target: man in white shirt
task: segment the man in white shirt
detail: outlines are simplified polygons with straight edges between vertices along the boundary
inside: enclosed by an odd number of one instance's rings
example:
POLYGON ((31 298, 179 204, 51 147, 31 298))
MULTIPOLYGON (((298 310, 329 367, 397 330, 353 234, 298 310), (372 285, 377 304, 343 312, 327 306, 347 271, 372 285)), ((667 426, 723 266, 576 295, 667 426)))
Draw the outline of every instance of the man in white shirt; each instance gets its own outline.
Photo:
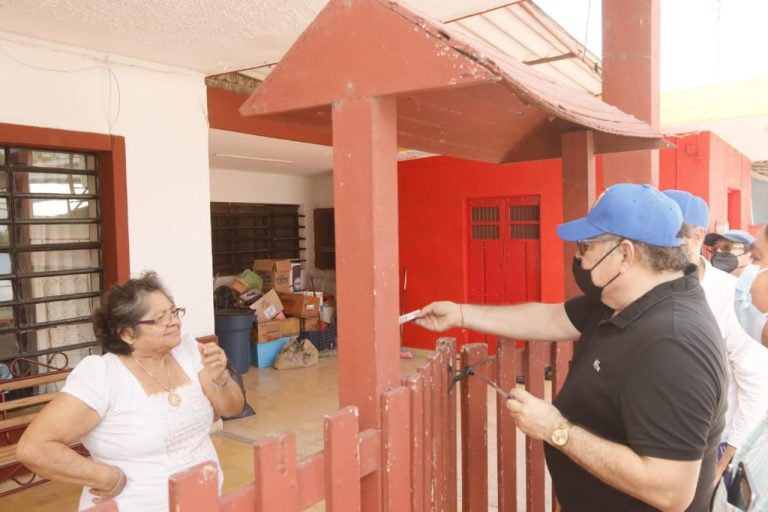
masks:
POLYGON ((703 199, 684 191, 666 190, 665 194, 679 204, 684 218, 683 233, 690 261, 698 266, 701 286, 704 290, 708 304, 712 310, 726 345, 729 373, 728 407, 726 417, 726 426, 722 439, 723 454, 718 463, 718 478, 726 468, 731 459, 768 411, 768 349, 749 336, 738 322, 733 304, 737 278, 714 267, 700 254, 709 221, 709 210, 703 199))
POLYGON ((703 241, 704 245, 710 247, 712 253, 710 261, 714 267, 738 277, 742 274, 744 270, 752 261, 752 251, 755 238, 748 232, 734 229, 721 234, 719 233, 710 233, 705 236, 703 241))

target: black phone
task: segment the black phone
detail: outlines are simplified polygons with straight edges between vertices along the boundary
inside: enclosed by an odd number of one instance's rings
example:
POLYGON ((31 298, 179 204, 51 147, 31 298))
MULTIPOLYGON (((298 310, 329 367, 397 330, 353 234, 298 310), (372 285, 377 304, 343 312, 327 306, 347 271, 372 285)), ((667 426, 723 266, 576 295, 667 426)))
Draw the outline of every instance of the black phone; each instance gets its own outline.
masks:
POLYGON ((751 484, 752 480, 747 467, 741 461, 734 472, 727 490, 727 502, 737 508, 745 512, 749 512, 756 500, 756 494, 751 484))

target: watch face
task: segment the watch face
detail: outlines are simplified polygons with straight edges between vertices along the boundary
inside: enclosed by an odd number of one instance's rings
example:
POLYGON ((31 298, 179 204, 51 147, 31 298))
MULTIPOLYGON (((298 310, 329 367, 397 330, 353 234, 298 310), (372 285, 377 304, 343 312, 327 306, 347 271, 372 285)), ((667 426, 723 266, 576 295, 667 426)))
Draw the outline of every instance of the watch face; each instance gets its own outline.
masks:
POLYGON ((552 435, 552 439, 553 443, 557 446, 564 446, 568 439, 568 431, 562 428, 559 428, 554 431, 552 435))

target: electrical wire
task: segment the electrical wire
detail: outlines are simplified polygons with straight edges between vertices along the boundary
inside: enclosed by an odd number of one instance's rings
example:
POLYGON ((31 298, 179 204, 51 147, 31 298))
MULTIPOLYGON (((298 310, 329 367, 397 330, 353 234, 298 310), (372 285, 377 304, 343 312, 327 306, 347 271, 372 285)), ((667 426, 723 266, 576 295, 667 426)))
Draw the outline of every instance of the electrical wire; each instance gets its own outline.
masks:
POLYGON ((586 57, 587 51, 587 45, 589 29, 590 18, 591 10, 591 0, 588 0, 587 7, 587 13, 585 27, 585 33, 583 43, 583 57, 586 57))
POLYGON ((86 72, 101 69, 101 66, 93 66, 84 68, 67 70, 63 69, 49 68, 32 65, 25 62, 17 58, 6 49, 0 46, 0 51, 10 59, 22 66, 32 70, 68 74, 86 72))
MULTIPOLYGON (((113 68, 114 64, 107 54, 102 58, 48 47, 25 42, 16 44, 52 52, 63 53, 76 56, 96 62, 96 65, 78 68, 66 69, 38 66, 24 61, 16 56, 0 43, 0 52, 15 63, 28 69, 40 72, 49 72, 61 74, 72 74, 103 70, 107 72, 108 84, 108 91, 106 119, 109 135, 113 135, 113 128, 119 121, 122 105, 122 95, 120 81, 113 68), (113 103, 116 99, 116 113, 112 115, 113 103)), ((135 68, 154 73, 191 77, 191 74, 180 71, 165 70, 125 63, 118 63, 118 65, 127 68, 135 68)), ((203 100, 197 99, 206 125, 210 129, 210 124, 203 100)))

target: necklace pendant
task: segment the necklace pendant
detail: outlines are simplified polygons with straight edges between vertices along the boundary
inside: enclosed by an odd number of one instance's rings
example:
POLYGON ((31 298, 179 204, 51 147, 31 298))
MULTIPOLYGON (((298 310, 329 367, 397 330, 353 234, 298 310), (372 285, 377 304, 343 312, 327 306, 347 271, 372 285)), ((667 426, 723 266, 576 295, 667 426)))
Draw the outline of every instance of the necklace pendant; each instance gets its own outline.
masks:
POLYGON ((181 403, 182 400, 179 394, 177 394, 174 390, 170 390, 168 396, 168 401, 171 406, 175 407, 179 407, 181 403))

